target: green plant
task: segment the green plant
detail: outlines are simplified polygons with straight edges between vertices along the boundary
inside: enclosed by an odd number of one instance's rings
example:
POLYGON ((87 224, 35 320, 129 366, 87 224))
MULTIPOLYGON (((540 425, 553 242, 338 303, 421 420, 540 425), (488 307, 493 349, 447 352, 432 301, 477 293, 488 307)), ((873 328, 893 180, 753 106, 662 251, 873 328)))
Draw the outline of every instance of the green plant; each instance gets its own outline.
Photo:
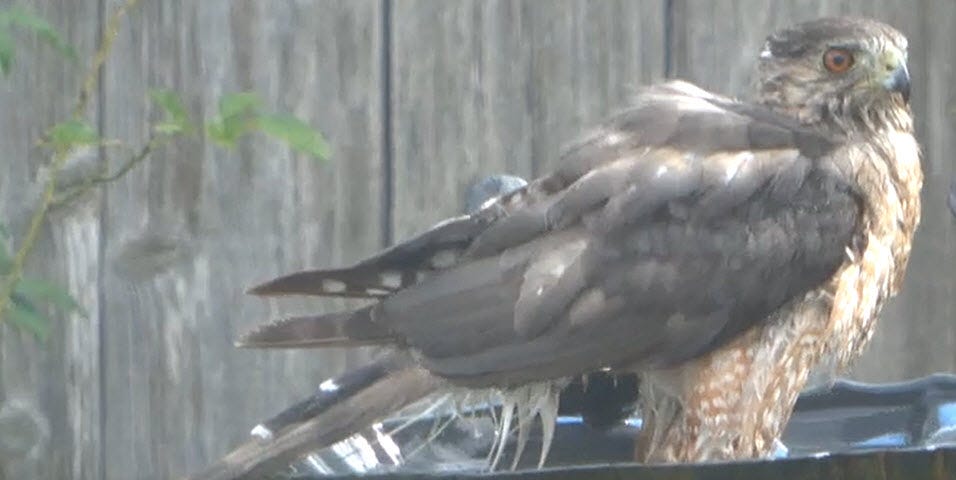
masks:
POLYGON ((76 55, 72 47, 66 43, 51 25, 41 17, 35 15, 21 7, 13 7, 8 9, 0 11, 0 73, 7 76, 12 68, 15 56, 15 45, 13 39, 13 32, 17 29, 35 34, 38 38, 70 59, 76 59, 76 55))
MULTIPOLYGON (((44 314, 46 308, 53 307, 62 312, 85 315, 83 308, 64 288, 46 280, 24 276, 25 263, 37 240, 42 226, 51 209, 69 204, 92 189, 119 179, 149 158, 151 153, 170 142, 188 135, 194 135, 199 132, 176 91, 165 89, 152 89, 148 95, 154 105, 164 112, 165 118, 153 126, 146 142, 138 148, 127 148, 132 153, 112 172, 104 168, 65 189, 58 184, 59 176, 72 152, 81 147, 105 147, 126 146, 122 141, 102 139, 99 133, 85 119, 88 104, 95 91, 99 73, 106 62, 123 19, 129 10, 137 6, 138 0, 128 0, 112 12, 104 28, 101 44, 93 56, 70 118, 51 126, 41 138, 40 144, 50 155, 49 174, 43 189, 43 193, 26 229, 15 248, 13 234, 0 222, 0 320, 30 333, 41 339, 47 338, 51 330, 49 318, 44 314)), ((252 91, 224 95, 220 100, 218 113, 209 121, 204 123, 203 132, 220 145, 230 149, 244 136, 259 132, 285 143, 296 151, 321 160, 328 156, 329 148, 323 137, 302 120, 287 114, 263 113, 261 100, 252 91)), ((18 29, 34 35, 69 59, 76 59, 76 54, 48 22, 19 6, 0 11, 0 72, 8 76, 14 64, 15 48, 13 32, 18 29)))

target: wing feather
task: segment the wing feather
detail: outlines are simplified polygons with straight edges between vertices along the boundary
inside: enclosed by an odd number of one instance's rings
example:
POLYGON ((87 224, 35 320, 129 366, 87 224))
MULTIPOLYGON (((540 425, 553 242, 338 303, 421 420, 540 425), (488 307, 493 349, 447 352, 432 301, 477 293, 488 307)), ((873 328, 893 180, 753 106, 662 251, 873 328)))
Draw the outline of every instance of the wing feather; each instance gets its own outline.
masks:
MULTIPOLYGON (((859 198, 827 156, 838 142, 759 107, 716 96, 680 81, 649 88, 638 96, 633 107, 617 115, 567 149, 557 169, 470 215, 455 219, 350 268, 335 273, 359 288, 380 288, 375 276, 391 270, 413 281, 393 285, 372 308, 364 331, 385 330, 419 353, 422 363, 434 372, 458 382, 478 385, 523 382, 583 373, 604 366, 673 363, 707 351, 766 318, 774 309, 822 282, 842 263, 846 246, 852 245, 859 217, 859 198), (451 252, 448 261, 434 262, 441 252, 451 252), (408 273, 428 271, 427 277, 408 273)), ((318 290, 324 275, 298 279, 318 290)), ((267 288, 256 293, 283 291, 289 288, 267 288)))
POLYGON ((261 284, 249 290, 251 294, 262 296, 291 295, 313 295, 335 297, 381 298, 418 282, 430 272, 450 267, 456 264, 464 250, 470 245, 476 236, 503 214, 501 208, 488 208, 476 214, 453 218, 440 223, 416 237, 387 249, 350 267, 341 269, 324 269, 303 271, 280 277, 261 284))

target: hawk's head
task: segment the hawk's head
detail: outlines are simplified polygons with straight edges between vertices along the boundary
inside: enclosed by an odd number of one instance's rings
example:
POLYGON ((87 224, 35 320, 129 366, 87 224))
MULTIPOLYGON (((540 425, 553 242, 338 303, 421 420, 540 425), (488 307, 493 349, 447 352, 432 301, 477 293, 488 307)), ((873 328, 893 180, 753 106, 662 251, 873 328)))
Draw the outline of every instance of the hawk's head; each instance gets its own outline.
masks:
POLYGON ((826 122, 843 130, 878 129, 888 122, 899 128, 906 128, 909 121, 908 104, 910 82, 907 66, 907 40, 900 32, 889 26, 873 20, 848 18, 825 18, 795 25, 770 35, 760 56, 757 73, 758 101, 776 110, 793 115, 805 123, 826 122))

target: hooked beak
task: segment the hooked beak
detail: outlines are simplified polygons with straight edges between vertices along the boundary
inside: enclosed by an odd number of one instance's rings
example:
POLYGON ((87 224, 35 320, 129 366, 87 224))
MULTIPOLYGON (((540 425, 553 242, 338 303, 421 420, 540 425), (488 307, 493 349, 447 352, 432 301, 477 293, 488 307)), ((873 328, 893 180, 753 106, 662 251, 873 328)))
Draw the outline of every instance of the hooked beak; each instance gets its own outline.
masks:
POLYGON ((909 73, 905 62, 900 62, 896 68, 891 71, 883 81, 883 87, 890 92, 896 92, 900 93, 905 103, 909 103, 911 85, 909 73))

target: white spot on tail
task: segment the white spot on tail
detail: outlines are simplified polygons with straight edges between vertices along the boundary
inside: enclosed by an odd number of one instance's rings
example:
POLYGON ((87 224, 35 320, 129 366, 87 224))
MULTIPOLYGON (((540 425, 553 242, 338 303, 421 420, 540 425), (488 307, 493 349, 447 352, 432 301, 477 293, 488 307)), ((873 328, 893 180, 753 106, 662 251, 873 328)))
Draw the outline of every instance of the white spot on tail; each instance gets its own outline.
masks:
POLYGON ((390 295, 391 291, 385 289, 370 287, 365 289, 366 294, 373 296, 383 296, 390 295))
POLYGON ((347 289, 347 285, 343 282, 338 280, 332 279, 324 279, 321 284, 322 290, 328 293, 336 293, 343 292, 347 289))
POLYGON ((382 286, 387 288, 394 289, 401 287, 402 283, 402 277, 400 273, 393 271, 388 271, 380 274, 380 282, 382 286))
POLYGON ((262 424, 258 424, 251 430, 250 435, 258 440, 258 441, 263 443, 272 441, 274 437, 273 432, 262 424))
POLYGON ((339 386, 335 383, 333 379, 328 379, 324 381, 319 385, 319 390, 323 392, 334 392, 339 390, 339 386))
POLYGON ((441 250, 432 256, 430 263, 434 268, 446 268, 451 266, 457 261, 457 253, 453 250, 441 250))

